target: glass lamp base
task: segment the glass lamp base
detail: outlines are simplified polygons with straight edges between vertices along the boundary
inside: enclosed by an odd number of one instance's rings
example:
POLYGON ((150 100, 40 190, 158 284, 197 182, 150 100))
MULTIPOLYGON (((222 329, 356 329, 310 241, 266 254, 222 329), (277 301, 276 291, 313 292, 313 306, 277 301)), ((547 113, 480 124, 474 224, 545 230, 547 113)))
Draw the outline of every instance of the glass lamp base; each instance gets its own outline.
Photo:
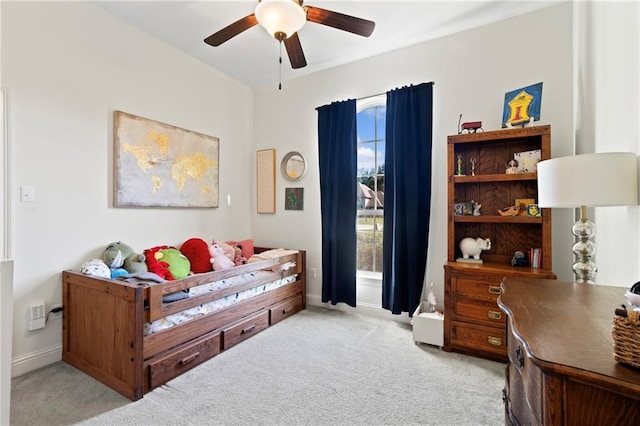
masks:
POLYGON ((596 251, 595 244, 590 240, 595 234, 595 224, 582 215, 581 218, 572 226, 572 233, 576 236, 578 240, 573 246, 573 251, 575 258, 575 262, 572 267, 574 273, 576 278, 576 282, 590 283, 594 283, 594 279, 597 272, 596 264, 592 260, 596 251))

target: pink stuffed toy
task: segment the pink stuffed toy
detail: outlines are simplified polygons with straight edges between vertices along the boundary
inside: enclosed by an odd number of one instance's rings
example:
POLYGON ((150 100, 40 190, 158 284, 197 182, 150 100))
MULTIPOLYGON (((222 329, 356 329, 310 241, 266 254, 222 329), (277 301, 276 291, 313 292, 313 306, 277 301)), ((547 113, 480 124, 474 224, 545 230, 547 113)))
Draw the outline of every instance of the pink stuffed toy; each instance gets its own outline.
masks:
POLYGON ((209 253, 211 257, 210 261, 212 265, 214 271, 226 269, 233 267, 234 263, 226 256, 223 248, 217 243, 214 240, 209 247, 209 253))

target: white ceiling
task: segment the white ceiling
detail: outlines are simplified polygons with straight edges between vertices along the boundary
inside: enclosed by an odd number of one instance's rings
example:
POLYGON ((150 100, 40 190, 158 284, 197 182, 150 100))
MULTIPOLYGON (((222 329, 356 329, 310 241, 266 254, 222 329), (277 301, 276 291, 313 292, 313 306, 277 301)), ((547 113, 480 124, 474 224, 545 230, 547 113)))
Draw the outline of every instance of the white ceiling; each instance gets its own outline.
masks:
MULTIPOLYGON (((509 1, 481 0, 471 1, 446 0, 442 1, 343 1, 309 0, 303 4, 331 10, 374 21, 377 27, 368 39, 326 26, 308 22, 298 33, 308 66, 295 70, 291 68, 283 45, 282 81, 294 78, 432 39, 517 16, 562 2, 557 0, 509 1)), ((107 11, 231 77, 252 87, 257 87, 270 84, 277 85, 279 78, 279 43, 260 26, 255 26, 217 47, 211 47, 203 42, 204 38, 253 12, 258 0, 217 1, 177 1, 155 0, 127 1, 97 0, 92 2, 107 11)))

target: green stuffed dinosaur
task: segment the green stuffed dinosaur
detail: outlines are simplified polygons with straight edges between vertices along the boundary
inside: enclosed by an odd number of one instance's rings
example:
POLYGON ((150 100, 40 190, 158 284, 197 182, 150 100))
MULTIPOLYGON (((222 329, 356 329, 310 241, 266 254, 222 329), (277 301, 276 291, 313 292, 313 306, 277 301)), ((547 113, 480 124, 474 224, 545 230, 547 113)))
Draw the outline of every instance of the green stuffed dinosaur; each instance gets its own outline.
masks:
POLYGON ((147 272, 148 270, 145 257, 143 254, 136 253, 131 247, 120 241, 109 243, 105 250, 103 257, 104 262, 108 265, 112 272, 112 279, 119 275, 143 272, 147 272))

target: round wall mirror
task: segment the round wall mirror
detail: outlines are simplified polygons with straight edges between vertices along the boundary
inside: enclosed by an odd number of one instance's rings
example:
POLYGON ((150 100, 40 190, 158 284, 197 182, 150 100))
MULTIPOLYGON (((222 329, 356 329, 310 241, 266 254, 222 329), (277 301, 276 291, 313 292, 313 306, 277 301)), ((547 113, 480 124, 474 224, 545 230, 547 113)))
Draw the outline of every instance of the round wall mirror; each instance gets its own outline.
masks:
POLYGON ((307 165, 305 157, 301 153, 293 151, 286 154, 282 160, 281 165, 281 171, 284 177, 289 180, 293 181, 297 181, 301 179, 305 174, 307 169, 307 165))

